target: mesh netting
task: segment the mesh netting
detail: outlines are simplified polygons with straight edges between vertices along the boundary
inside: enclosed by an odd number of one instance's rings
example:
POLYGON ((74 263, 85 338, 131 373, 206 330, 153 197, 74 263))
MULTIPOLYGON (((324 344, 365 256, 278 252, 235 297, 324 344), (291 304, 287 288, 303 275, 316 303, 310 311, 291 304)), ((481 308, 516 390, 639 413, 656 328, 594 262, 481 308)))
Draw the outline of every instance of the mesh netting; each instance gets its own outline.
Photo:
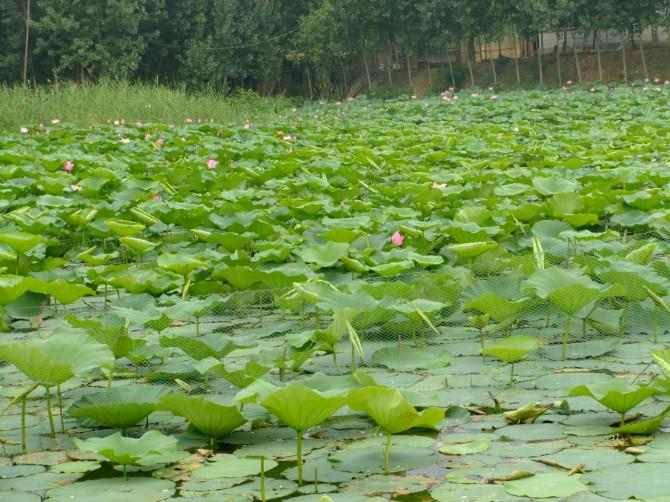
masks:
POLYGON ((595 253, 587 252, 605 239, 611 248, 613 238, 559 240, 546 239, 534 253, 492 260, 475 260, 462 266, 445 266, 387 277, 339 278, 335 284, 318 279, 279 289, 244 290, 222 295, 208 295, 184 299, 168 294, 155 299, 147 295, 130 295, 120 290, 65 308, 52 306, 45 317, 54 316, 43 328, 64 322, 68 327, 83 330, 100 340, 127 336, 134 349, 118 359, 115 377, 157 384, 175 385, 176 381, 210 391, 217 382, 243 387, 269 373, 338 373, 350 370, 352 365, 374 367, 380 363, 374 352, 388 346, 438 346, 458 353, 458 343, 477 340, 483 347, 511 334, 524 334, 540 339, 545 353, 564 357, 583 343, 606 339, 624 343, 645 339, 661 340, 670 328, 670 315, 662 297, 665 293, 663 283, 669 274, 665 256, 658 254, 643 266, 630 257, 663 236, 646 234, 615 238, 629 251, 629 257, 599 269, 595 253), (541 281, 530 279, 543 266, 547 276, 541 281))

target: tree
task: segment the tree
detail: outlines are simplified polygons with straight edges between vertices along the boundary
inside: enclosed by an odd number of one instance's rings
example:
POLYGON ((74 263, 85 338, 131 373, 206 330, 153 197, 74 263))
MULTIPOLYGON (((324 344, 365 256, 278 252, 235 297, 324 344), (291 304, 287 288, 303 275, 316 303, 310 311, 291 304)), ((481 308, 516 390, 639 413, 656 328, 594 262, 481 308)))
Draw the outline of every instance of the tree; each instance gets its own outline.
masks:
POLYGON ((86 0, 52 0, 48 2, 41 2, 43 13, 35 23, 36 34, 35 52, 44 56, 45 63, 56 81, 63 77, 73 77, 81 82, 88 78, 96 79, 105 76, 121 78, 129 77, 137 70, 145 44, 139 30, 141 23, 146 18, 145 2, 132 0, 108 0, 104 2, 90 2, 86 0))

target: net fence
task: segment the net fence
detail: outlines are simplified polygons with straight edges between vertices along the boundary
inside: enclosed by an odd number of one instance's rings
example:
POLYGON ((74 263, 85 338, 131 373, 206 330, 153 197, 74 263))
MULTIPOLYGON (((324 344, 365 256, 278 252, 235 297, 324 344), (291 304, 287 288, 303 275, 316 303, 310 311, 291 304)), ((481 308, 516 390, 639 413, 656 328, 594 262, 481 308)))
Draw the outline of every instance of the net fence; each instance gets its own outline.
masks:
MULTIPOLYGON (((529 253, 482 259, 470 259, 468 263, 422 269, 390 276, 338 276, 336 280, 314 279, 283 288, 242 290, 229 293, 183 298, 173 295, 126 294, 119 290, 65 307, 52 304, 42 315, 49 319, 41 329, 63 324, 70 329, 84 330, 99 340, 125 339, 133 348, 118 358, 114 378, 157 384, 182 384, 209 392, 218 385, 232 385, 242 388, 261 377, 273 373, 285 374, 342 373, 361 366, 374 367, 381 364, 377 352, 387 347, 417 346, 457 352, 466 344, 476 348, 488 346, 510 335, 528 335, 540 341, 543 353, 567 359, 573 349, 586 356, 598 353, 599 343, 664 342, 670 329, 670 312, 664 298, 670 276, 662 231, 586 240, 584 235, 566 239, 545 238, 529 253), (611 247, 615 238, 627 254, 608 261, 592 252, 599 242, 611 247)), ((38 327, 25 318, 14 322, 20 333, 38 327)))

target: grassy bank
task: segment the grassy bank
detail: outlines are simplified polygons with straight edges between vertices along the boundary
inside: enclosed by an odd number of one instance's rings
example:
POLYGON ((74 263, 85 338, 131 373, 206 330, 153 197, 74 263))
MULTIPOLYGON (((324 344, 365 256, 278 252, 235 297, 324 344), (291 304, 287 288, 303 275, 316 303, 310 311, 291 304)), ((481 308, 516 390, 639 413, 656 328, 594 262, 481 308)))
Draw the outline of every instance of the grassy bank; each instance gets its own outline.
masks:
POLYGON ((82 85, 71 83, 58 86, 44 86, 33 90, 20 87, 0 87, 0 130, 12 130, 24 126, 48 122, 55 118, 84 127, 121 119, 128 121, 154 121, 168 123, 183 123, 189 119, 193 121, 213 119, 216 123, 242 123, 246 120, 254 121, 269 120, 282 113, 291 103, 284 98, 262 98, 244 93, 230 98, 216 92, 190 93, 183 89, 176 89, 155 85, 105 81, 99 83, 82 85))

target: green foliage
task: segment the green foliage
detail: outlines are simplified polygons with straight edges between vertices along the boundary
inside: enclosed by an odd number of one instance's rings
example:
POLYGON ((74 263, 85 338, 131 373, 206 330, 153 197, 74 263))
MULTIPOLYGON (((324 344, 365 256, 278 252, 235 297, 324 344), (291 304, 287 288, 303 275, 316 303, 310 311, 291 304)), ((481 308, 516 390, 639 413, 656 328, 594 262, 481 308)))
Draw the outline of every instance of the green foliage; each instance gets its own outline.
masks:
POLYGON ((177 439, 163 434, 155 430, 144 433, 140 438, 133 438, 123 437, 119 432, 103 438, 92 438, 85 440, 75 439, 75 445, 82 451, 94 452, 103 456, 113 463, 123 465, 125 474, 127 466, 154 466, 171 463, 185 456, 185 453, 177 450, 177 439))

